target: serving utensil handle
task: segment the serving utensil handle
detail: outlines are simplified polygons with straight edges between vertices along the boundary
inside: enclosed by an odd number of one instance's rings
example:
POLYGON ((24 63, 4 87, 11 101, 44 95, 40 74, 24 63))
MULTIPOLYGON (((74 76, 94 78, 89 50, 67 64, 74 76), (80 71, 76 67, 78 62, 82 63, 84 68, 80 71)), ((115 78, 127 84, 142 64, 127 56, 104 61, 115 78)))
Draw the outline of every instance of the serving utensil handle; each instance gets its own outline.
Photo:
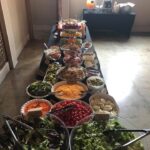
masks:
POLYGON ((22 146, 16 136, 13 130, 12 131, 11 125, 10 125, 8 120, 6 118, 5 122, 13 138, 15 142, 15 145, 18 150, 24 150, 22 146))
POLYGON ((16 142, 18 142, 18 140, 10 125, 8 121, 9 120, 5 120, 5 122, 9 130, 15 141, 16 142))
POLYGON ((43 43, 44 47, 47 49, 49 49, 46 43, 43 43))
POLYGON ((145 132, 145 133, 138 137, 120 146, 114 149, 115 150, 122 150, 122 149, 127 147, 136 142, 144 138, 145 137, 150 134, 150 129, 145 129, 141 130, 134 130, 136 131, 132 130, 128 130, 129 133, 130 131, 133 132, 145 132))
POLYGON ((15 119, 12 119, 11 117, 4 115, 2 115, 4 119, 13 121, 14 122, 20 125, 21 125, 26 128, 32 130, 34 130, 32 127, 27 124, 22 122, 15 119))
POLYGON ((145 133, 150 132, 150 129, 115 129, 111 130, 107 130, 105 131, 114 132, 144 132, 145 133))
POLYGON ((53 110, 47 114, 52 114, 57 112, 61 112, 59 111, 64 112, 65 112, 70 110, 76 107, 74 106, 76 105, 69 105, 63 108, 61 108, 57 110, 53 110))

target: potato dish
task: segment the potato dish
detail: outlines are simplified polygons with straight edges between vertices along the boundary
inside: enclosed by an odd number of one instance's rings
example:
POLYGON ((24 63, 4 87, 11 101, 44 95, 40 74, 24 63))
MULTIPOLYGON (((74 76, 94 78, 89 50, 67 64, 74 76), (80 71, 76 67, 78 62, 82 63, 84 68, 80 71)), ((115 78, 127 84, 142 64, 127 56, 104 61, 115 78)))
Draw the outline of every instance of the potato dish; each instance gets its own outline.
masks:
POLYGON ((97 94, 97 93, 91 96, 89 102, 90 100, 90 104, 93 109, 96 115, 97 114, 107 114, 113 117, 116 116, 117 116, 119 110, 117 105, 113 98, 110 96, 106 94, 101 94, 103 93, 97 94))

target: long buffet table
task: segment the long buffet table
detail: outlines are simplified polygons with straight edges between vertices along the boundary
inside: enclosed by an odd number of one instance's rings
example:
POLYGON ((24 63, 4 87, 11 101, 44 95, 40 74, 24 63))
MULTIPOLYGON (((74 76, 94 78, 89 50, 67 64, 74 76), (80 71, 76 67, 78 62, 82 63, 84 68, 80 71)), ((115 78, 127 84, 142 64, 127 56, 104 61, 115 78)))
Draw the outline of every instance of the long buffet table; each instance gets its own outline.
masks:
MULTIPOLYGON (((55 62, 51 62, 47 60, 45 54, 43 50, 43 53, 40 64, 37 76, 38 79, 43 79, 44 77, 49 64, 49 63, 53 63, 55 62)), ((56 25, 54 25, 51 30, 50 33, 50 34, 47 45, 49 47, 55 45, 59 45, 60 37, 55 35, 59 35, 58 31, 57 30, 56 25)), ((101 70, 100 63, 98 59, 97 54, 95 50, 94 46, 93 44, 91 49, 94 51, 95 55, 95 62, 97 67, 95 68, 98 72, 99 71, 101 77, 103 78, 103 75, 101 70)), ((90 35, 88 27, 86 25, 86 35, 84 39, 82 39, 84 43, 84 41, 91 41, 92 43, 92 39, 90 35)), ((87 94, 84 98, 83 100, 86 102, 88 102, 89 98, 91 95, 92 94, 88 93, 87 94)), ((48 99, 54 100, 54 103, 58 101, 59 101, 56 97, 51 95, 48 99)), ((108 93, 108 91, 106 85, 105 86, 105 87, 103 91, 104 93, 108 93)), ((58 62, 63 65, 62 57, 58 62)), ((86 82, 87 77, 86 79, 83 80, 83 83, 87 83, 86 82)))
MULTIPOLYGON (((3 116, 5 122, 4 129, 5 133, 0 135, 0 149, 6 148, 12 150, 16 150, 16 148, 23 150, 31 149, 31 146, 38 150, 42 150, 48 147, 48 149, 52 149, 69 150, 69 149, 74 150, 86 149, 91 150, 100 149, 113 150, 119 148, 118 150, 124 150, 120 146, 130 143, 135 138, 133 134, 125 132, 124 133, 118 132, 112 134, 113 129, 122 129, 123 122, 118 119, 113 120, 113 119, 108 120, 110 116, 112 117, 113 108, 115 112, 115 118, 118 114, 119 110, 116 103, 112 99, 108 99, 112 96, 106 97, 99 97, 101 95, 98 95, 98 100, 97 102, 101 102, 101 104, 106 105, 112 106, 111 110, 106 120, 107 115, 101 114, 99 115, 106 119, 102 120, 102 118, 96 117, 98 114, 92 113, 95 111, 90 100, 90 105, 88 105, 90 96, 95 94, 88 92, 86 96, 81 99, 83 101, 77 100, 73 101, 73 103, 71 99, 57 103, 59 101, 53 94, 46 98, 47 100, 42 99, 38 99, 30 100, 21 109, 22 116, 17 117, 14 119, 8 116, 3 116), (37 110, 42 107, 41 111, 45 111, 46 106, 48 106, 48 111, 46 110, 47 115, 43 115, 45 117, 40 117, 42 114, 38 112, 38 116, 29 116, 32 118, 26 118, 26 112, 27 107, 30 112, 34 107, 34 115, 37 110), (72 106, 68 113, 67 106, 72 106), (110 129, 112 132, 106 134, 106 131, 110 129), (33 108, 29 107, 29 104, 33 104, 33 108), (10 125, 9 121, 13 121, 10 125), (43 103, 45 105, 39 105, 43 103), (15 133, 12 133, 14 129, 15 133), (72 120, 70 120, 70 115, 71 117, 72 120), (66 105, 59 104, 61 103, 66 105), (17 134, 17 136, 13 135, 17 134), (54 105, 50 104, 53 103, 54 105)), ((64 66, 63 56, 57 62, 48 60, 45 55, 43 50, 43 55, 41 60, 37 78, 41 80, 45 79, 44 77, 50 64, 58 63, 64 66)), ((51 31, 49 39, 47 44, 48 48, 54 45, 59 45, 60 38, 57 29, 54 25, 51 31)), ((95 68, 99 73, 103 79, 99 61, 95 50, 93 45, 92 49, 95 54, 95 68)), ((144 150, 144 148, 139 141, 133 144, 133 150, 144 150)), ((90 41, 92 42, 88 28, 86 26, 86 35, 83 41, 90 41)), ((108 93, 106 84, 103 91, 105 96, 108 96, 108 93)), ((144 134, 142 136, 144 137, 150 133, 144 130, 144 134)), ((82 82, 86 84, 87 76, 82 82)), ((95 103, 95 107, 96 106, 100 105, 95 103)), ((129 128, 130 125, 124 126, 129 128)), ((85 68, 84 64, 81 65, 85 68)), ((60 79, 56 80, 59 82, 60 79)), ((47 82, 42 82, 47 84, 47 82)), ((50 88, 52 86, 49 84, 50 88)))
MULTIPOLYGON (((55 34, 56 32, 57 34, 57 30, 55 25, 54 25, 51 30, 50 33, 50 34, 47 45, 49 47, 53 45, 58 45, 59 43, 60 37, 59 39, 58 35, 56 39, 55 34)), ((43 55, 40 63, 38 74, 38 76, 42 76, 40 77, 44 76, 49 63, 50 62, 46 62, 46 58, 44 53, 43 51, 43 55)), ((86 35, 84 39, 83 38, 83 42, 86 41, 92 41, 89 31, 88 27, 86 27, 86 35)), ((92 48, 96 55, 96 60, 98 65, 97 70, 101 71, 100 72, 101 77, 103 77, 101 70, 99 61, 94 47, 93 45, 92 48)), ((62 63, 61 61, 58 62, 62 63)))

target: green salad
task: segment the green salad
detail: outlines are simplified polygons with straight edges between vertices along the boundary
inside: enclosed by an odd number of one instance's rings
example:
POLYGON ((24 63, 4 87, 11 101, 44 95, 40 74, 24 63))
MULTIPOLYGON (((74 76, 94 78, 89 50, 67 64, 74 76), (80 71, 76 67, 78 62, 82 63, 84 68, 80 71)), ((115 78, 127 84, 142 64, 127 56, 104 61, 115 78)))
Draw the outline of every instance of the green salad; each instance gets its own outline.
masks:
POLYGON ((44 81, 46 81, 53 85, 54 84, 57 82, 56 74, 58 69, 59 71, 60 65, 55 63, 53 64, 49 64, 45 77, 44 76, 44 81))
POLYGON ((49 83, 41 81, 36 81, 38 82, 35 82, 29 85, 28 89, 27 89, 29 94, 33 96, 43 96, 48 95, 51 91, 51 85, 49 83))
MULTIPOLYGON (((119 122, 115 120, 110 120, 112 121, 104 122, 99 122, 95 121, 88 123, 86 123, 76 128, 73 132, 71 141, 72 149, 73 150, 112 150, 117 147, 130 141, 135 138, 134 134, 130 132, 115 132, 117 131, 111 132, 105 132, 114 129, 122 128, 122 127, 119 122)), ((144 150, 144 149, 143 145, 139 142, 137 142, 125 149, 123 150, 144 150)))
MULTIPOLYGON (((68 132, 59 122, 56 118, 54 118, 52 119, 48 117, 49 118, 37 118, 33 120, 27 121, 26 121, 22 119, 20 121, 25 123, 33 127, 33 130, 27 129, 20 125, 13 123, 12 122, 11 126, 21 145, 23 149, 20 150, 67 150, 68 148, 68 132)), ((3 150, 18 150, 14 144, 13 139, 7 127, 3 126, 5 127, 5 133, 2 137, 2 135, 0 135, 0 149, 3 150)))

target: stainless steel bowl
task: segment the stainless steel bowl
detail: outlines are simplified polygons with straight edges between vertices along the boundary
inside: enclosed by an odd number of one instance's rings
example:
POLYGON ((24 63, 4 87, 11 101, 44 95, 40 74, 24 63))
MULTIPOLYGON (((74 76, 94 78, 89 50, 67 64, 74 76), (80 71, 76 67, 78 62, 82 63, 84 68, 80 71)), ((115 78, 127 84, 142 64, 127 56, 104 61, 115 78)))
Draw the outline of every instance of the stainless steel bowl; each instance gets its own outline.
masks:
POLYGON ((51 84, 49 82, 43 81, 37 81, 35 82, 34 82, 30 84, 26 87, 26 91, 27 95, 33 98, 40 99, 48 97, 51 93, 51 92, 50 90, 47 94, 40 96, 34 95, 30 93, 29 89, 32 84, 35 83, 41 82, 45 83, 51 87, 51 84))
POLYGON ((72 98, 68 97, 69 98, 63 98, 60 96, 61 94, 61 91, 59 96, 59 94, 58 91, 57 93, 55 89, 58 87, 67 83, 70 84, 66 81, 61 81, 59 82, 58 82, 52 86, 51 92, 54 93, 55 97, 61 100, 77 100, 81 99, 85 97, 88 91, 88 89, 86 85, 81 82, 79 82, 79 81, 74 83, 81 85, 85 90, 85 92, 84 90, 80 97, 76 98, 72 98))

